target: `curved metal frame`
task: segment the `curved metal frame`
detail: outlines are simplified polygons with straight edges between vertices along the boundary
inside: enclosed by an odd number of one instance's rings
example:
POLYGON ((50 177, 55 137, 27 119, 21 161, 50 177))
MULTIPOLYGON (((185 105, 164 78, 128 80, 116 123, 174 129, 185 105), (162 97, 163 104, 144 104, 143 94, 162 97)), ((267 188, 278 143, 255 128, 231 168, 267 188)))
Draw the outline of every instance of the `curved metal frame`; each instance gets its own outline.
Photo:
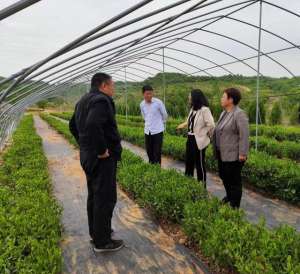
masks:
MULTIPOLYGON (((165 71, 166 67, 191 76, 203 73, 213 78, 212 69, 220 68, 225 74, 234 75, 234 71, 228 67, 233 64, 241 64, 257 74, 256 100, 257 104, 256 118, 258 123, 260 78, 261 74, 260 67, 262 56, 266 57, 290 76, 294 77, 295 73, 285 64, 277 59, 274 54, 295 49, 300 49, 299 42, 296 43, 274 32, 262 27, 262 10, 264 5, 283 11, 289 16, 294 16, 300 20, 300 14, 276 4, 263 0, 251 0, 237 1, 237 3, 225 4, 226 0, 200 0, 184 8, 179 12, 160 20, 155 20, 150 24, 140 26, 140 23, 147 19, 184 5, 188 5, 191 0, 181 0, 164 7, 157 9, 115 26, 108 28, 114 23, 153 1, 154 0, 144 0, 76 39, 48 57, 35 64, 16 73, 0 82, 0 149, 17 124, 22 114, 28 106, 43 99, 55 96, 64 90, 80 83, 86 83, 88 78, 97 71, 101 70, 124 82, 125 95, 127 99, 127 80, 136 82, 145 79, 145 76, 154 76, 156 72, 163 72, 163 88, 165 101, 165 71), (244 25, 258 31, 258 47, 252 45, 232 36, 207 29, 211 25, 223 20, 244 25), (215 46, 194 40, 188 37, 197 32, 206 33, 254 51, 253 55, 241 58, 232 53, 215 46), (262 51, 261 47, 262 33, 266 33, 273 37, 289 44, 291 46, 267 52, 262 51), (259 21, 257 25, 231 16, 255 4, 259 4, 259 21), (198 52, 194 53, 182 48, 176 44, 180 41, 197 49, 206 48, 233 60, 226 62, 219 62, 198 52), (93 46, 64 58, 60 58, 65 54, 99 39, 102 43, 93 46), (204 66, 185 60, 188 56, 207 62, 210 66, 204 66), (182 64, 196 70, 189 73, 176 64, 182 64), (257 58, 257 69, 246 62, 257 58), (116 33, 121 30, 123 33, 113 38, 106 38, 107 35, 116 33), (125 27, 136 26, 134 30, 124 32, 125 27), (9 87, 1 90, 1 85, 10 83, 9 87), (207 7, 213 7, 212 11, 204 12, 207 7), (53 60, 59 60, 49 66, 48 63, 53 60), (172 52, 176 56, 166 54, 166 51, 172 52), (178 20, 187 14, 189 18, 178 20), (126 38, 127 42, 121 42, 126 38), (223 5, 215 8, 219 4, 223 5)), ((38 1, 20 1, 16 11, 38 1)), ((0 13, 6 17, 11 15, 3 9, 0 13)))

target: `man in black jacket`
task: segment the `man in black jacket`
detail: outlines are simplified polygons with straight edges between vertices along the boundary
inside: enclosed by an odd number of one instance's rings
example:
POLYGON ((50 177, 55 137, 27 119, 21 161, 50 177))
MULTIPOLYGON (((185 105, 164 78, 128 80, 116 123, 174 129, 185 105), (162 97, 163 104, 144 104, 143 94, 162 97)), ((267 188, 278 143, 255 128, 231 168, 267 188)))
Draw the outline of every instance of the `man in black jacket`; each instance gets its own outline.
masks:
POLYGON ((70 121, 69 127, 71 132, 76 139, 80 147, 80 163, 86 175, 88 188, 88 197, 87 204, 89 231, 94 247, 94 252, 115 251, 123 247, 123 241, 110 239, 112 231, 111 224, 112 215, 117 200, 116 179, 117 161, 121 160, 121 151, 122 153, 121 141, 115 118, 115 106, 112 97, 114 93, 114 83, 110 75, 102 73, 97 73, 92 78, 90 92, 82 97, 76 105, 74 113, 70 121))

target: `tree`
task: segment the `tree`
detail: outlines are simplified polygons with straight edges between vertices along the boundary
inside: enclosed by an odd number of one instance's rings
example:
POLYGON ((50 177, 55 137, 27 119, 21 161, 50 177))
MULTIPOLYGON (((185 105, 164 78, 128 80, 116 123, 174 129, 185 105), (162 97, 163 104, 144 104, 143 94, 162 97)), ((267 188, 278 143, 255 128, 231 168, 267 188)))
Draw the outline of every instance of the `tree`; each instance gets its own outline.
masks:
POLYGON ((220 115, 223 110, 219 101, 215 100, 214 102, 213 100, 210 106, 211 111, 213 116, 216 122, 219 119, 220 115))
MULTIPOLYGON (((249 119, 250 124, 251 123, 256 123, 256 106, 257 104, 255 100, 253 100, 249 105, 247 110, 249 119)), ((265 103, 264 101, 260 101, 259 104, 259 118, 258 123, 260 124, 264 124, 266 119, 265 103)))
POLYGON ((278 102, 276 102, 273 106, 270 117, 270 123, 273 125, 280 124, 282 119, 282 111, 280 106, 278 102))
POLYGON ((290 118, 290 123, 293 125, 299 125, 300 123, 300 104, 299 106, 298 104, 294 106, 291 111, 290 118))
POLYGON ((45 109, 47 105, 47 101, 45 100, 43 100, 36 103, 36 104, 38 108, 45 109))

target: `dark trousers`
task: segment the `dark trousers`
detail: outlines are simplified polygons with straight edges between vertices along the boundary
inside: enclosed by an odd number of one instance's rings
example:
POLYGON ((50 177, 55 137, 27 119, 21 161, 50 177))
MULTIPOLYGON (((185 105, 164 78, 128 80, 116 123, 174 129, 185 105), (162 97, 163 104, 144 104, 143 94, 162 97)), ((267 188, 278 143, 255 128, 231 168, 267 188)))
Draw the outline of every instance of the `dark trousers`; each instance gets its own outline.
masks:
POLYGON ((218 163, 219 175, 223 182, 224 187, 226 192, 226 196, 228 201, 233 208, 239 208, 242 196, 242 182, 241 173, 244 163, 244 162, 237 161, 229 162, 223 162, 220 157, 220 153, 218 151, 218 163))
POLYGON ((162 145, 163 141, 163 132, 160 133, 152 135, 149 132, 149 135, 145 134, 145 142, 147 154, 149 159, 149 163, 154 164, 161 164, 162 145))
POLYGON ((92 157, 94 162, 90 159, 81 153, 81 160, 82 166, 86 174, 87 180, 88 192, 87 207, 89 231, 90 236, 94 241, 96 246, 106 245, 111 239, 111 222, 114 208, 117 200, 116 179, 117 161, 111 156, 106 159, 99 159, 92 157))
POLYGON ((203 182, 205 189, 206 187, 206 171, 205 156, 206 148, 199 150, 196 141, 195 136, 191 135, 188 135, 186 146, 185 168, 185 175, 194 177, 194 170, 196 165, 197 175, 197 180, 203 182))

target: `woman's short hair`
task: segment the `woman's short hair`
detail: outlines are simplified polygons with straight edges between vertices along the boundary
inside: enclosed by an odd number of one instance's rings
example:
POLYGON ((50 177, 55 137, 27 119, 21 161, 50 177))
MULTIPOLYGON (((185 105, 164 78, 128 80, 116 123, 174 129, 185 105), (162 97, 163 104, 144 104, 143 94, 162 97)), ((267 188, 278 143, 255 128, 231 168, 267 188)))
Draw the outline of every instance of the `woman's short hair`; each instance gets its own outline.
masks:
POLYGON ((226 93, 229 100, 231 98, 233 101, 234 105, 238 105, 240 101, 242 98, 240 90, 236 88, 228 88, 224 90, 224 93, 226 93))

